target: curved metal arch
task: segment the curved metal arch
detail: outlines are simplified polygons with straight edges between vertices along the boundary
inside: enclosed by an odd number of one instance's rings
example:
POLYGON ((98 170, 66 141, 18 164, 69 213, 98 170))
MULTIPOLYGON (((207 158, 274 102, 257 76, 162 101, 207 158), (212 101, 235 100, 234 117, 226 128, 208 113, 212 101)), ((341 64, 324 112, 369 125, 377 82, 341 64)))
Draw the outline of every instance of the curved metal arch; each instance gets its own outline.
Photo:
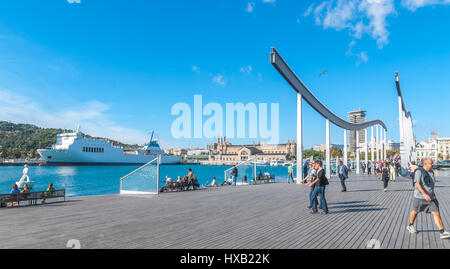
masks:
POLYGON ((271 57, 271 63, 294 89, 296 91, 301 94, 303 99, 310 105, 320 114, 325 118, 329 119, 332 123, 340 127, 345 129, 354 131, 363 129, 371 126, 378 125, 382 126, 387 132, 387 126, 380 120, 375 120, 367 121, 363 123, 351 123, 344 120, 336 115, 332 112, 318 100, 296 75, 279 54, 274 47, 272 48, 271 57))
POLYGON ((412 118, 411 113, 411 112, 406 109, 406 105, 405 105, 401 89, 399 79, 398 72, 396 72, 395 75, 395 80, 398 96, 400 97, 402 104, 402 109, 404 112, 406 117, 408 118, 412 118))

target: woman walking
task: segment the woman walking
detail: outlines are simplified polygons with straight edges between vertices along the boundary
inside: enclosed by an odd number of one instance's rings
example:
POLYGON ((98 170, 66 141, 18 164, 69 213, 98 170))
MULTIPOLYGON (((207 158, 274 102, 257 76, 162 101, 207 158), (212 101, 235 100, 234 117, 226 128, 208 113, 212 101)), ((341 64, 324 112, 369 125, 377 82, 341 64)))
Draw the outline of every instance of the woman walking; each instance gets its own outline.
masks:
POLYGON ((314 190, 310 198, 310 201, 312 208, 309 214, 313 214, 317 213, 317 202, 315 198, 318 194, 319 197, 321 206, 323 211, 321 214, 328 214, 328 210, 327 203, 325 197, 325 186, 329 184, 328 180, 325 175, 325 171, 323 169, 322 165, 322 161, 318 161, 315 163, 315 167, 317 171, 317 178, 312 182, 307 183, 306 186, 311 186, 315 184, 314 190))
POLYGON ((387 168, 387 163, 384 163, 380 174, 381 174, 381 178, 384 184, 384 192, 388 191, 387 190, 389 180, 390 176, 390 172, 388 166, 387 168))
POLYGON ((391 181, 395 181, 396 180, 395 167, 394 163, 390 163, 389 170, 390 168, 390 179, 391 181))

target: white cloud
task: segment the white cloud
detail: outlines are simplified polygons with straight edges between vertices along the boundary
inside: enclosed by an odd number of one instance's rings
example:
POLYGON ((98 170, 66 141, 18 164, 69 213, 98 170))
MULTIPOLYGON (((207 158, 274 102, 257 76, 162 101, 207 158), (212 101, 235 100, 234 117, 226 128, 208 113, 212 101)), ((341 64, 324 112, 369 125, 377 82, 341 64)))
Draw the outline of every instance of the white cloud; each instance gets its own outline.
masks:
POLYGON ((274 3, 277 1, 275 0, 263 0, 263 3, 274 3))
POLYGON ((82 124, 82 131, 87 134, 94 136, 109 138, 126 143, 135 144, 144 144, 148 138, 147 135, 139 131, 125 127, 119 125, 109 118, 107 111, 111 108, 106 104, 96 101, 78 104, 60 111, 50 111, 43 108, 43 106, 25 97, 12 93, 8 91, 0 90, 0 120, 9 121, 16 123, 26 123, 48 128, 62 128, 75 129, 78 124, 82 124))
POLYGON ((241 67, 239 71, 239 72, 244 73, 250 74, 252 71, 253 70, 251 65, 246 66, 248 67, 241 67))
POLYGON ((332 28, 338 30, 348 30, 354 38, 359 39, 366 33, 376 40, 380 49, 389 42, 389 33, 386 28, 387 26, 386 17, 396 14, 393 0, 332 0, 325 1, 315 7, 314 4, 309 6, 307 10, 304 12, 304 16, 313 16, 317 25, 321 26, 325 29, 332 28))
POLYGON ((419 8, 430 5, 441 5, 450 4, 450 0, 402 0, 401 3, 402 6, 414 12, 416 10, 419 8))
POLYGON ((81 0, 67 0, 68 3, 72 4, 77 3, 75 4, 80 4, 81 2, 81 0))
POLYGON ((220 74, 213 77, 213 82, 220 85, 220 86, 224 87, 226 84, 225 80, 224 79, 223 75, 220 74))
POLYGON ((255 2, 247 2, 246 12, 250 13, 254 12, 255 6, 256 5, 255 2))

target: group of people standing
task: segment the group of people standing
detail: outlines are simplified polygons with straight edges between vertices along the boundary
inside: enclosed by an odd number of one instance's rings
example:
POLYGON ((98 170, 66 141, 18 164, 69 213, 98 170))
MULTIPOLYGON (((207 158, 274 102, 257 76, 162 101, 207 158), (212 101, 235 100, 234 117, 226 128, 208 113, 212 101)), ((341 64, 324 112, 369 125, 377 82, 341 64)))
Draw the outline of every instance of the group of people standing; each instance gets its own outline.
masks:
MULTIPOLYGON (((409 168, 410 176, 413 181, 414 188, 413 209, 410 214, 407 230, 414 235, 417 231, 414 226, 415 220, 417 216, 420 212, 430 213, 433 215, 435 223, 440 233, 440 239, 446 239, 450 238, 450 233, 445 231, 439 208, 439 203, 436 197, 434 190, 436 180, 432 170, 433 162, 430 158, 424 159, 422 167, 417 166, 413 161, 409 168)), ((314 214, 318 213, 318 207, 322 210, 321 214, 329 214, 327 202, 325 196, 325 191, 326 187, 329 183, 322 165, 322 161, 311 161, 309 164, 309 170, 307 175, 303 179, 301 183, 306 183, 306 186, 310 187, 309 198, 309 204, 308 208, 311 209, 310 214, 314 214)), ((389 181, 395 181, 398 174, 398 165, 394 162, 383 161, 379 162, 368 163, 367 168, 368 175, 373 174, 383 181, 383 188, 386 193, 389 181)), ((348 177, 349 169, 341 160, 336 168, 336 173, 339 177, 342 189, 342 193, 347 191, 345 181, 348 177)), ((289 171, 289 179, 291 176, 292 171, 289 171)))
POLYGON ((310 187, 310 191, 309 196, 310 204, 307 208, 311 209, 310 214, 314 214, 318 213, 318 197, 320 200, 320 204, 319 208, 322 209, 321 214, 328 214, 328 209, 327 202, 325 196, 325 191, 326 187, 329 183, 324 170, 322 161, 310 161, 310 167, 308 175, 302 180, 302 183, 307 182, 306 186, 310 187))

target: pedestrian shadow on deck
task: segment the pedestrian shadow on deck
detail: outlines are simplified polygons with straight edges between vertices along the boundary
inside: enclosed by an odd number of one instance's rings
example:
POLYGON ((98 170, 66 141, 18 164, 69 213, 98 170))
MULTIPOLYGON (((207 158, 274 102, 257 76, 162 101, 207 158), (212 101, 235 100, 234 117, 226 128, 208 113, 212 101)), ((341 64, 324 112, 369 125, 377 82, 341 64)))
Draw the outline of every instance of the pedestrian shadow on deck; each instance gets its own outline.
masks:
POLYGON ((376 191, 380 191, 380 189, 365 189, 361 190, 351 190, 346 192, 367 192, 376 191))
POLYGON ((349 201, 351 202, 346 202, 330 203, 329 209, 331 214, 342 213, 367 212, 370 211, 379 211, 388 209, 386 208, 374 208, 378 204, 363 204, 368 201, 349 201), (331 209, 333 209, 342 209, 335 211, 331 209))
POLYGON ((328 203, 329 205, 340 204, 350 204, 363 203, 368 201, 349 201, 347 202, 338 202, 328 203))
POLYGON ((347 213, 365 212, 374 211, 378 211, 387 210, 387 208, 349 208, 347 209, 335 211, 334 210, 330 210, 329 214, 347 213))

